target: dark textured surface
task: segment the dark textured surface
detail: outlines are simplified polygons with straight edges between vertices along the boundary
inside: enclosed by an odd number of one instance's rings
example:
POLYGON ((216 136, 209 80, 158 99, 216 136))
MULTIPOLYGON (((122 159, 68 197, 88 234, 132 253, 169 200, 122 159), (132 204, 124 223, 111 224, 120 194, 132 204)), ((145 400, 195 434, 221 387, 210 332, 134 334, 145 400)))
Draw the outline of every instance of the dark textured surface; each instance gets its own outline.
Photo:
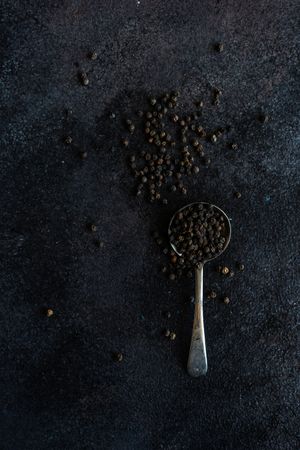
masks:
POLYGON ((299 18, 296 0, 282 1, 95 1, 25 2, 18 0, 1 3, 1 118, 0 125, 1 157, 1 433, 1 450, 41 450, 110 449, 114 450, 199 449, 299 449, 297 390, 300 382, 296 356, 299 289, 297 250, 299 226, 297 179, 299 172, 299 57, 296 46, 299 18), (239 151, 211 150, 212 168, 202 171, 185 199, 174 196, 166 209, 135 200, 118 131, 120 116, 143 102, 145 93, 179 88, 186 98, 207 97, 211 86, 219 86, 224 93, 218 111, 208 106, 207 113, 213 123, 231 123, 239 151), (195 380, 188 377, 185 370, 193 314, 189 298, 194 289, 190 280, 172 284, 159 273, 160 254, 149 234, 157 226, 163 227, 174 210, 186 202, 200 199, 214 202, 231 215, 233 230, 232 244, 222 260, 232 266, 236 260, 246 263, 245 272, 223 282, 210 266, 206 267, 206 287, 214 286, 231 297, 230 306, 210 301, 205 304, 209 370, 206 378, 195 380), (105 248, 98 250, 84 225, 91 220, 96 221, 105 248), (89 72, 90 84, 87 88, 78 83, 76 62, 89 72), (166 324, 178 333, 174 343, 160 336, 166 324), (261 110, 270 114, 270 121, 262 126, 255 118, 261 110), (124 352, 124 362, 115 364, 110 356, 115 349, 124 352), (220 56, 211 49, 219 39, 226 45, 220 56), (95 48, 100 56, 95 62, 89 61, 85 54, 95 48), (70 132, 75 144, 67 148, 61 139, 70 132), (43 308, 51 306, 56 314, 50 320, 43 315, 43 308), (88 159, 82 162, 77 155, 79 148, 88 150, 88 159), (112 109, 118 115, 114 123, 107 118, 112 109), (243 193, 239 201, 232 196, 237 189, 243 193), (65 107, 74 111, 67 120, 64 114, 65 107), (172 311, 171 319, 163 318, 162 311, 172 311))

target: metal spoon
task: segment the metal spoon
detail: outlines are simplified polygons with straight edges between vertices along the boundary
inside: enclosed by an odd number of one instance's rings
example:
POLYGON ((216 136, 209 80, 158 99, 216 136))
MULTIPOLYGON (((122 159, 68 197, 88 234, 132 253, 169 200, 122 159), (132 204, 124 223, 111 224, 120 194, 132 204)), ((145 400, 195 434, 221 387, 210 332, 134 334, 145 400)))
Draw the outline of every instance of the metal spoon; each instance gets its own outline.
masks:
MULTIPOLYGON (((189 354, 187 368, 189 375, 196 377, 206 374, 208 368, 207 359, 204 328, 203 311, 203 268, 205 263, 212 260, 221 255, 227 247, 230 241, 231 235, 231 225, 228 217, 223 210, 216 206, 205 202, 195 202, 185 206, 177 211, 173 216, 169 224, 168 233, 170 237, 171 232, 172 222, 177 214, 194 205, 200 205, 200 204, 214 208, 224 217, 225 228, 226 232, 225 241, 223 249, 213 256, 212 258, 206 259, 200 263, 198 265, 195 269, 195 304, 193 328, 189 354)), ((182 256, 177 250, 174 244, 170 243, 177 255, 182 256)))

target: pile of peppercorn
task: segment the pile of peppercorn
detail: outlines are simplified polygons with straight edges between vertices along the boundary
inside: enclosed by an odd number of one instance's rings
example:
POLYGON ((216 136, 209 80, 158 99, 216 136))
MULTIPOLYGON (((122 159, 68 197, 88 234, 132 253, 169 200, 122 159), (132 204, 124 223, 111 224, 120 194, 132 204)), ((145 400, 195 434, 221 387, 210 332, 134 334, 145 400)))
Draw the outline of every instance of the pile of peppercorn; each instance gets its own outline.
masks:
MULTIPOLYGON (((143 195, 151 202, 160 201, 164 204, 168 203, 164 191, 177 192, 187 195, 187 186, 183 183, 187 177, 199 174, 201 164, 208 166, 211 159, 205 156, 204 145, 207 141, 214 145, 229 128, 219 128, 209 132, 205 130, 201 124, 201 120, 203 105, 202 101, 196 102, 197 110, 188 115, 181 115, 175 111, 178 105, 179 93, 173 92, 164 94, 158 98, 150 97, 148 111, 137 111, 139 119, 135 121, 130 119, 125 120, 127 131, 132 135, 138 130, 142 130, 146 143, 146 147, 135 149, 135 153, 129 156, 129 162, 133 176, 137 179, 136 192, 137 197, 143 195)), ((124 146, 131 149, 131 138, 127 137, 122 140, 124 146)))
POLYGON ((201 262, 208 260, 215 257, 222 252, 228 239, 228 231, 224 217, 220 210, 211 205, 203 203, 197 203, 189 206, 178 212, 172 221, 169 233, 170 237, 170 241, 178 253, 194 267, 201 262))

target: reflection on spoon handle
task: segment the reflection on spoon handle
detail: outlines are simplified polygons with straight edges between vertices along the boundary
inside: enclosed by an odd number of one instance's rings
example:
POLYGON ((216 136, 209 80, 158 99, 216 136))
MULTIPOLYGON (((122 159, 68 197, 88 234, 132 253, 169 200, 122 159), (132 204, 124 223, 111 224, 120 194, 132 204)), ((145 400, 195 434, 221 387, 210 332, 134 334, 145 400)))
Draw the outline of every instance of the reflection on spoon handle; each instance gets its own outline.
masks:
POLYGON ((203 264, 195 269, 195 307, 193 329, 188 362, 187 368, 188 372, 191 376, 196 377, 206 374, 208 366, 207 365, 207 360, 205 339, 203 315, 203 264))

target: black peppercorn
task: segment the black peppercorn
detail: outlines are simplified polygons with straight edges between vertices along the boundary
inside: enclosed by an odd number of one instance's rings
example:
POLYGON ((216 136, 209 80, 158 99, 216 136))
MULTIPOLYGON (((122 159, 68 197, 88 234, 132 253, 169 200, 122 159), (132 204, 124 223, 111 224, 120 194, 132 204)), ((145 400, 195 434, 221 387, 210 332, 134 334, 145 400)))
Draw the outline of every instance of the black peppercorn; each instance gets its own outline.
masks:
POLYGON ((130 124, 128 128, 131 134, 132 133, 135 131, 135 125, 134 124, 130 124))
POLYGON ((64 141, 66 145, 67 144, 68 145, 72 143, 72 137, 71 136, 67 136, 64 141))
POLYGON ((88 155, 86 151, 83 151, 79 153, 80 158, 83 160, 87 158, 87 154, 88 155))
POLYGON ((93 51, 88 54, 90 55, 88 55, 91 60, 96 60, 98 55, 97 55, 96 51, 93 51))
POLYGON ((114 351, 113 356, 114 361, 119 362, 121 362, 123 359, 123 354, 120 352, 115 352, 114 351))
POLYGON ((222 43, 217 43, 215 46, 215 50, 220 53, 223 52, 224 48, 224 44, 222 43))
POLYGON ((54 312, 53 309, 48 308, 46 311, 46 316, 49 317, 53 316, 54 312))
POLYGON ((263 113, 258 116, 258 120, 262 123, 265 123, 269 121, 269 116, 263 113))
POLYGON ((85 71, 79 73, 79 79, 82 85, 87 86, 89 84, 89 80, 87 75, 85 71))

